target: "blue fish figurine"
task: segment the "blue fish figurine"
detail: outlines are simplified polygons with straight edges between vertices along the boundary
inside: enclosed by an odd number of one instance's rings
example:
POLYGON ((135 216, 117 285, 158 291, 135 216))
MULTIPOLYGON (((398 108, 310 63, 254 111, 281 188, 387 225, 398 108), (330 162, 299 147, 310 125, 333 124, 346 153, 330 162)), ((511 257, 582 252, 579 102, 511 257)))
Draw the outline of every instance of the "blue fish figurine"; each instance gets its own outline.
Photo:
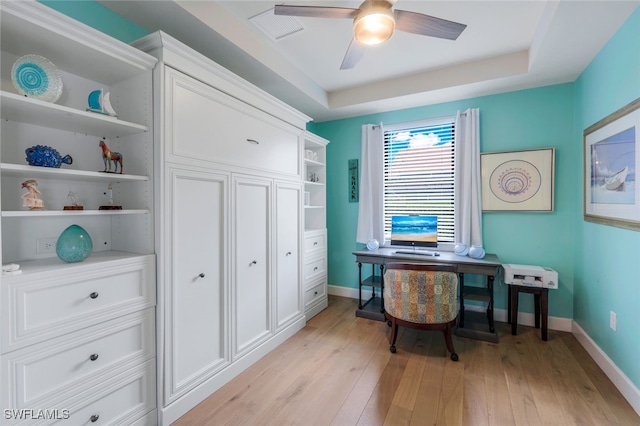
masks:
POLYGON ((35 145, 25 150, 27 163, 32 166, 60 168, 63 163, 68 164, 72 164, 73 161, 71 155, 65 155, 63 158, 60 153, 55 149, 51 147, 42 145, 35 145))

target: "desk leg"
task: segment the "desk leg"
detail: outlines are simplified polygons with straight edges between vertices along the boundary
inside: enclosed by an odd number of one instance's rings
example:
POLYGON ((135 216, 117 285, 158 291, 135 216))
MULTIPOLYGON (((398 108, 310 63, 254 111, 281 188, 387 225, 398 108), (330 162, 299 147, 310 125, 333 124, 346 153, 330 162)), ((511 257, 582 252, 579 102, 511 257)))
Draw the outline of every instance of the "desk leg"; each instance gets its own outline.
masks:
POLYGON ((488 282, 488 288, 490 300, 487 310, 488 319, 491 333, 495 333, 494 318, 494 296, 493 292, 494 280, 494 276, 489 275, 487 278, 488 282))
POLYGON ((359 281, 358 285, 359 295, 359 301, 358 308, 361 309, 363 308, 362 299, 362 263, 358 261, 358 269, 359 281))
MULTIPOLYGON (((376 293, 375 287, 372 287, 372 292, 371 299, 375 298, 376 294, 375 291, 376 293)), ((375 277, 375 264, 372 264, 372 276, 375 277)))
POLYGON ((460 328, 464 328, 464 316, 465 311, 464 298, 464 275, 463 273, 459 273, 459 278, 460 304, 459 325, 460 328))
POLYGON ((507 318, 507 323, 510 324, 511 324, 512 320, 511 305, 511 285, 508 285, 508 299, 507 318))
POLYGON ((543 289, 541 293, 541 304, 542 326, 542 340, 547 342, 548 338, 548 289, 543 289))
POLYGON ((383 313, 385 312, 384 305, 384 265, 380 263, 381 288, 380 296, 381 298, 381 307, 380 312, 383 313))
POLYGON ((517 326, 518 314, 519 292, 516 290, 512 290, 510 286, 510 296, 511 326, 511 335, 517 335, 517 326))

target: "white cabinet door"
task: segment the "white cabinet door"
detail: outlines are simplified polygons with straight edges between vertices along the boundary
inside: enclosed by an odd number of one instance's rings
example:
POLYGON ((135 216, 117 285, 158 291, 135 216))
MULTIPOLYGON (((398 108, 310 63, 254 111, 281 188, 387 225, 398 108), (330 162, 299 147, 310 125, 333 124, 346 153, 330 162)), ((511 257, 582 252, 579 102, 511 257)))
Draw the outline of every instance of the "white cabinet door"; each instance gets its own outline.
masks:
POLYGON ((270 115, 208 85, 167 67, 167 86, 168 100, 166 114, 173 129, 168 129, 167 135, 170 139, 172 134, 190 133, 191 137, 172 141, 166 144, 168 161, 185 161, 210 162, 217 163, 216 168, 223 164, 263 171, 280 173, 293 177, 299 177, 300 137, 300 130, 270 115))
POLYGON ((234 280, 235 310, 235 354, 239 355, 254 347, 270 335, 271 331, 270 287, 271 259, 271 208, 272 180, 235 176, 234 181, 235 249, 235 276, 234 280))
POLYGON ((169 231, 165 249, 168 258, 174 259, 167 267, 173 269, 165 275, 168 279, 166 296, 169 302, 165 314, 167 318, 166 331, 166 375, 164 380, 169 380, 167 400, 171 399, 192 388, 227 364, 229 360, 226 342, 227 317, 226 298, 228 286, 227 260, 228 256, 228 176, 221 174, 205 173, 175 169, 169 169, 169 184, 166 209, 171 210, 169 231))
POLYGON ((275 221, 276 225, 276 256, 276 280, 275 287, 276 295, 277 329, 281 328, 297 318, 301 312, 300 244, 300 226, 301 186, 297 185, 278 183, 276 189, 275 221))

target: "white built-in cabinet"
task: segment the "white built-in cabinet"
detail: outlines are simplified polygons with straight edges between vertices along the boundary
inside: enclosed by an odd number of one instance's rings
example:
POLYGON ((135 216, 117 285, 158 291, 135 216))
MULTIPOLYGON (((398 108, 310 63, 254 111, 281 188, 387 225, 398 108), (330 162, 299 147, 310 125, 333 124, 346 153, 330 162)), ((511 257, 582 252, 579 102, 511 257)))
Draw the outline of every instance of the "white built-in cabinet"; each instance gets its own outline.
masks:
POLYGON ((299 184, 292 183, 276 182, 276 204, 275 208, 276 240, 273 248, 276 258, 276 293, 277 297, 276 304, 277 308, 276 329, 284 328, 299 315, 302 297, 300 283, 300 264, 301 260, 300 233, 301 220, 299 209, 302 202, 301 189, 299 184))
POLYGON ((272 180, 234 175, 232 214, 234 218, 233 259, 234 273, 232 287, 234 305, 233 320, 235 326, 233 332, 234 341, 233 352, 234 358, 257 346, 270 336, 272 331, 271 322, 272 313, 271 304, 271 250, 272 235, 271 230, 272 180))
POLYGON ((45 425, 59 420, 66 425, 107 424, 156 424, 156 344, 155 333, 156 269, 154 250, 154 184, 152 71, 157 59, 32 0, 0 3, 0 104, 1 124, 0 159, 2 264, 19 263, 22 274, 0 277, 0 400, 3 424, 18 424, 17 416, 42 415, 47 418, 29 419, 19 423, 45 425), (11 82, 11 69, 18 57, 33 53, 49 59, 60 70, 64 90, 55 104, 19 95, 11 82), (72 223, 84 227, 93 240, 93 252, 85 261, 67 264, 56 257, 55 244, 59 234, 72 223), (73 164, 55 168, 29 166, 25 159, 25 149, 37 144, 47 145, 73 157, 73 164), (110 93, 118 118, 86 111, 89 92, 100 89, 110 93), (22 181, 36 179, 45 204, 45 211, 31 211, 22 206, 22 181), (111 150, 124 154, 124 174, 105 173, 98 143, 103 137, 111 150), (85 210, 62 211, 71 191, 85 210), (98 210, 109 202, 106 189, 111 185, 115 204, 122 205, 123 210, 98 210))
POLYGON ((171 222, 167 224, 171 232, 165 236, 164 244, 167 254, 160 263, 161 269, 158 276, 164 276, 159 290, 172 293, 163 299, 164 327, 162 331, 164 366, 171 374, 165 376, 164 399, 171 400, 177 398, 201 383, 203 377, 211 376, 229 363, 228 344, 228 307, 229 297, 228 280, 229 218, 225 207, 229 202, 229 176, 177 165, 167 165, 164 192, 171 222))
POLYGON ((156 182, 156 248, 158 259, 158 342, 159 424, 168 425, 299 330, 305 325, 303 266, 304 222, 303 197, 303 138, 307 117, 243 80, 164 33, 157 32, 133 44, 158 58, 159 62, 154 71, 156 182))
POLYGON ((329 141, 307 131, 304 135, 304 210, 305 214, 304 255, 304 299, 305 311, 307 319, 311 318, 328 306, 327 277, 327 241, 326 218, 326 147, 329 141))

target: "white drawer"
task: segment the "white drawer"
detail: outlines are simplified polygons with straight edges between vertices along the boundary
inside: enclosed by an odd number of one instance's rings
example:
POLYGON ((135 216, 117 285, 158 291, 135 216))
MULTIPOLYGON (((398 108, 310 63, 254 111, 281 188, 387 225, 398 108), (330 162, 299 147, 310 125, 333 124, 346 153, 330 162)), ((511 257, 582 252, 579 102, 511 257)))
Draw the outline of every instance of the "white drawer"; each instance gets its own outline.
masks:
POLYGON ((63 405, 70 395, 80 394, 89 390, 120 371, 133 367, 154 356, 155 344, 154 309, 145 310, 116 319, 3 355, 2 360, 3 406, 16 408, 51 407, 63 405))
POLYGON ((326 274, 326 257, 317 257, 317 258, 305 260, 304 271, 304 279, 305 283, 310 282, 308 281, 326 274))
POLYGON ((167 125, 172 127, 168 133, 171 139, 168 145, 168 157, 179 161, 186 158, 198 161, 210 161, 260 170, 272 171, 296 176, 300 176, 300 142, 301 130, 216 89, 184 75, 169 73, 172 78, 171 100, 167 105, 167 125))
POLYGON ((30 274, 16 277, 7 283, 3 283, 2 306, 2 315, 3 353, 7 352, 129 313, 155 305, 155 257, 151 255, 130 259, 111 261, 98 264, 67 268, 57 271, 30 274))
POLYGON ((327 287, 324 279, 315 284, 311 287, 305 290, 304 297, 304 305, 306 309, 320 299, 326 297, 326 289, 327 287))
POLYGON ((309 231, 305 232, 304 237, 304 244, 305 254, 308 254, 322 251, 326 251, 327 246, 326 241, 326 230, 320 230, 318 231, 309 231))
MULTIPOLYGON (((64 426, 113 425, 126 425, 139 424, 144 419, 155 422, 141 424, 155 424, 157 419, 150 419, 148 415, 155 407, 155 390, 156 386, 155 375, 155 359, 151 359, 144 364, 124 372, 106 381, 90 393, 90 397, 71 404, 69 411, 70 416, 68 420, 61 420, 52 424, 64 426)), ((37 422, 38 426, 43 424, 37 422)))

